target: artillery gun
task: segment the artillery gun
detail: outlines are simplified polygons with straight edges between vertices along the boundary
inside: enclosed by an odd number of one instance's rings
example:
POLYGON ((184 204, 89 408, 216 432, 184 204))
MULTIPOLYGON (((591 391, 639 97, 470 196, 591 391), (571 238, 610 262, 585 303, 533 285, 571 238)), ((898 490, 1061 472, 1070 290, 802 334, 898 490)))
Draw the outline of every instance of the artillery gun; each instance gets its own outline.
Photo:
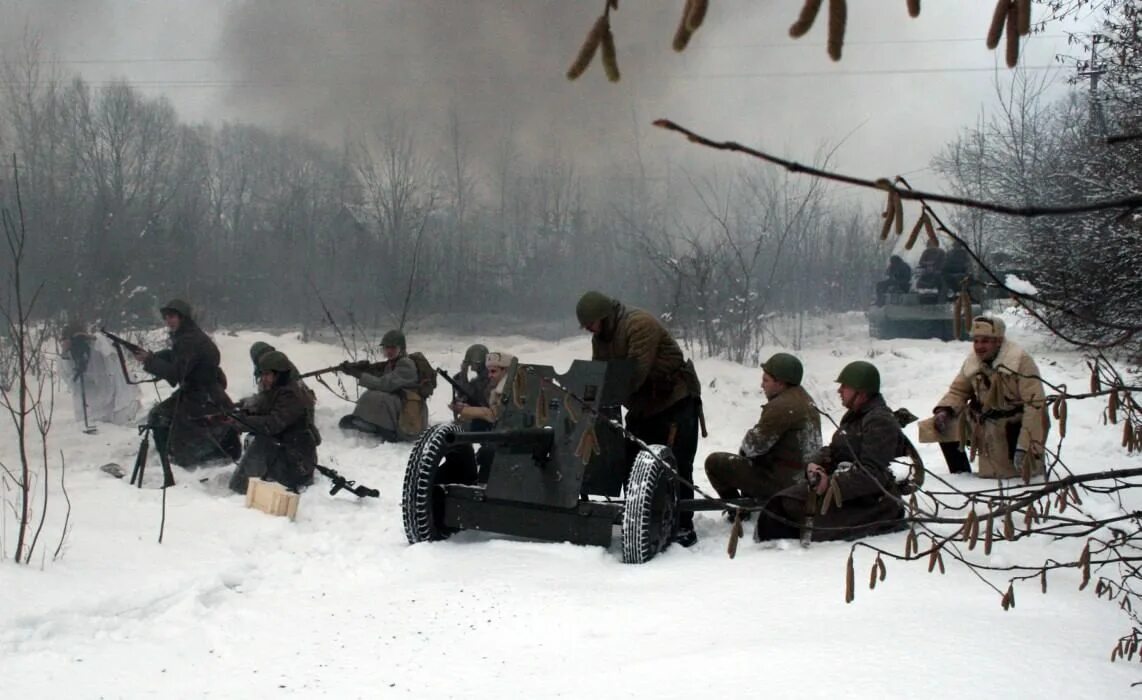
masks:
POLYGON ((615 525, 620 527, 623 562, 644 563, 668 546, 677 522, 679 505, 673 455, 667 446, 651 445, 645 450, 629 440, 609 416, 618 416, 622 401, 628 396, 634 365, 632 360, 602 362, 575 360, 566 374, 557 374, 551 366, 513 363, 506 375, 499 420, 492 432, 464 432, 455 424, 434 425, 421 435, 410 455, 404 479, 402 501, 404 529, 409 543, 441 540, 460 530, 481 530, 544 540, 610 546, 615 525), (479 478, 475 445, 480 444, 479 460, 487 465, 486 480, 479 478))

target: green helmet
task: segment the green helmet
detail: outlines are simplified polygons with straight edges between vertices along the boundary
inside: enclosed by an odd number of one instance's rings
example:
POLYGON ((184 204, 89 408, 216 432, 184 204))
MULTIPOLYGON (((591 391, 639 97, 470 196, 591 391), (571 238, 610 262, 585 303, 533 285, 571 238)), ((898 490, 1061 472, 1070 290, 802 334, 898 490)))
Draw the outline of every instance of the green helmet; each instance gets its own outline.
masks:
POLYGON ((803 366, 799 359, 789 353, 775 353, 762 366, 763 370, 771 376, 780 381, 792 386, 800 385, 803 377, 803 366))
POLYGON ((288 373, 293 369, 292 364, 286 355, 280 351, 272 350, 264 353, 258 359, 256 365, 259 372, 273 371, 279 373, 288 373))
POLYGON ((251 345, 249 352, 252 362, 257 365, 259 358, 265 354, 276 350, 276 348, 269 344, 261 341, 257 341, 251 345))
POLYGON ((878 393, 880 389, 880 373, 874 365, 866 361, 854 361, 845 366, 836 379, 838 383, 856 390, 870 394, 878 393))
POLYGON ((483 366, 489 352, 487 346, 480 344, 473 344, 467 350, 464 357, 464 363, 471 367, 478 367, 483 366))
POLYGON ((404 334, 399 330, 394 329, 386 332, 383 336, 381 342, 381 347, 398 347, 403 350, 406 348, 406 340, 404 334))
POLYGON ((576 315, 581 326, 585 327, 590 324, 605 318, 611 313, 614 303, 613 299, 597 291, 588 291, 582 295, 576 306, 576 315))
POLYGON ((186 319, 192 319, 192 313, 191 306, 186 302, 180 299, 173 299, 159 308, 160 313, 174 312, 186 319))

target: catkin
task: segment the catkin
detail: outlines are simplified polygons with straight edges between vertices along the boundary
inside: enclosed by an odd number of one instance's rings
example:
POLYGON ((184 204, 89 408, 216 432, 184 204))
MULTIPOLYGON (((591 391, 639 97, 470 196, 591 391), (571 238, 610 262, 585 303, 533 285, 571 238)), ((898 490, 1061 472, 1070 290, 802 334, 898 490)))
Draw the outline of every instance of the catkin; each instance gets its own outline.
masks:
POLYGON ((876 560, 876 564, 879 571, 879 580, 882 582, 886 579, 886 566, 883 561, 879 553, 876 560))
POLYGON ((1067 415, 1067 406, 1065 398, 1061 398, 1059 402, 1058 412, 1059 430, 1061 439, 1066 437, 1067 415))
POLYGON ((920 0, 908 0, 908 17, 920 17, 920 0))
POLYGON ((1004 28, 1004 24, 1008 14, 1009 4, 1011 0, 998 0, 994 10, 992 20, 986 38, 986 45, 988 49, 996 49, 1004 28))
POLYGON ((875 561, 870 568, 869 581, 869 586, 870 590, 874 590, 876 586, 878 570, 875 561))
POLYGON ((793 38, 799 38, 808 32, 811 28, 821 7, 823 0, 806 0, 797 19, 789 30, 789 35, 793 38))
POLYGON ((1077 565, 1081 568, 1082 580, 1078 589, 1083 590, 1089 584, 1090 578, 1090 545, 1088 541, 1083 550, 1077 565))
POLYGON ((1109 398, 1108 413, 1111 424, 1117 424, 1117 410, 1119 402, 1117 389, 1111 391, 1109 398))
POLYGON ((604 15, 598 18, 580 48, 578 55, 566 74, 569 80, 574 80, 580 76, 590 64, 602 40, 604 34, 609 32, 609 19, 604 15))
POLYGON ((1006 36, 1005 57, 1007 68, 1013 68, 1017 65, 1019 56, 1019 44, 1018 13, 1016 2, 1011 2, 1009 6, 1006 24, 1006 36))
POLYGON ((901 196, 898 192, 893 191, 891 198, 892 205, 894 209, 893 215, 894 219, 895 234, 899 236, 903 233, 904 216, 901 196))
POLYGON ((847 6, 845 0, 829 0, 829 17, 827 46, 828 54, 833 61, 840 61, 842 54, 842 50, 847 19, 847 6))
POLYGON ((687 20, 694 4, 695 0, 687 0, 684 6, 681 18, 672 42, 673 49, 677 52, 683 51, 687 45, 693 33, 687 26, 687 20))
POLYGON ((1004 539, 1011 542, 1014 538, 1014 528, 1013 517, 1010 510, 1005 514, 1004 523, 1004 539))
POLYGON ((694 0, 691 2, 687 3, 687 10, 684 21, 688 30, 693 33, 702 25, 708 9, 708 0, 694 0))
POLYGON ((1098 364, 1091 364, 1090 391, 1092 393, 1098 393, 1101 389, 1101 384, 1098 372, 1098 364))
POLYGON ((984 543, 984 551, 985 555, 990 555, 992 548, 994 536, 994 517, 990 509, 988 515, 985 525, 986 529, 984 543))
POLYGON ((917 240, 924 223, 924 219, 928 216, 923 211, 921 215, 917 220, 908 237, 905 244, 905 250, 911 250, 917 240))
POLYGON ((1031 0, 1017 0, 1016 4, 1018 11, 1018 32, 1020 36, 1026 36, 1030 34, 1031 30, 1031 0))
POLYGON ((1043 594, 1047 594, 1047 573, 1045 567, 1041 572, 1040 580, 1041 582, 1041 590, 1043 594))
POLYGON ((603 34, 601 42, 601 57, 603 66, 609 82, 617 82, 621 79, 617 61, 616 49, 613 36, 608 23, 603 34))
POLYGON ((850 553, 846 567, 846 579, 845 602, 850 603, 854 600, 855 594, 855 576, 852 553, 850 553))

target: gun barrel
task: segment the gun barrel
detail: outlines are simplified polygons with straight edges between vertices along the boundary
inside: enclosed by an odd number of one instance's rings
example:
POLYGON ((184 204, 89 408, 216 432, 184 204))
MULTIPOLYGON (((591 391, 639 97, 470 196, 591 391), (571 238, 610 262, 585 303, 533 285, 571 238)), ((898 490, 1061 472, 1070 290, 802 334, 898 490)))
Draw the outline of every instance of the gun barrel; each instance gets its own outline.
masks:
POLYGON ((523 428, 500 431, 472 432, 458 432, 448 434, 444 439, 451 444, 470 444, 477 443, 509 446, 514 445, 524 445, 549 449, 554 440, 554 431, 550 428, 523 428))

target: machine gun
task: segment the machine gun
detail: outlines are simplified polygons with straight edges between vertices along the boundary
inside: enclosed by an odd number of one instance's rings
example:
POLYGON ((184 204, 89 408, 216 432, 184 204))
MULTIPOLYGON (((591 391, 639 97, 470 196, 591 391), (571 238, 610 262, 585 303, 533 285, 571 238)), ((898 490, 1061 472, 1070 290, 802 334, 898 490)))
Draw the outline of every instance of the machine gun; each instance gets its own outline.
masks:
POLYGON ((367 370, 373 363, 367 360, 362 360, 358 361, 345 361, 335 365, 307 372, 300 375, 301 379, 312 377, 317 377, 324 374, 335 372, 345 372, 351 374, 355 372, 367 370))
POLYGON ((465 404, 476 407, 483 407, 487 406, 487 401, 483 398, 475 396, 468 388, 462 385, 450 376, 441 368, 437 368, 436 372, 453 388, 455 397, 462 399, 465 404))

